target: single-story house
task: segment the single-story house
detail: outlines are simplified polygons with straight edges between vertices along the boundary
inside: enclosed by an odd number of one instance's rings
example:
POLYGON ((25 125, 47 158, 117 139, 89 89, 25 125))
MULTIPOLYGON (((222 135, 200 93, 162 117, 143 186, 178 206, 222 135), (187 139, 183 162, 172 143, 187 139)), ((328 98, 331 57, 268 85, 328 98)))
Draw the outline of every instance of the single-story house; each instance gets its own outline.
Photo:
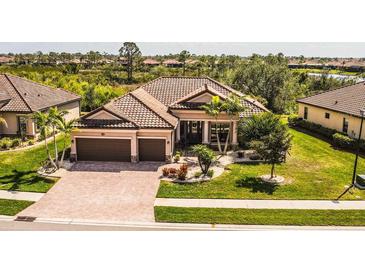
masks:
POLYGON ((164 61, 163 62, 162 64, 167 67, 182 67, 183 65, 183 63, 177 60, 173 59, 168 59, 164 61))
POLYGON ((52 107, 57 107, 61 110, 67 110, 68 114, 65 116, 66 120, 79 118, 80 114, 80 97, 70 92, 58 88, 54 88, 37 83, 20 77, 7 74, 0 74, 0 116, 5 119, 7 125, 0 125, 0 136, 14 136, 23 133, 28 136, 33 137, 37 135, 38 131, 34 120, 29 118, 31 114, 37 111, 45 111, 52 107))
MULTIPOLYGON (((333 129, 346 134, 351 137, 356 138, 359 136, 360 124, 361 120, 360 109, 365 109, 365 82, 359 82, 359 83, 335 89, 297 100, 299 106, 298 111, 299 117, 310 122, 321 125, 324 127, 333 129)), ((362 138, 365 139, 365 129, 362 130, 362 138)))
POLYGON ((218 96, 223 100, 232 93, 241 97, 243 104, 248 108, 239 116, 246 117, 267 111, 265 107, 255 100, 245 97, 239 92, 208 77, 160 77, 123 96, 116 99, 80 118, 76 125, 77 129, 72 133, 71 155, 75 160, 98 161, 170 161, 176 145, 185 146, 201 143, 214 146, 217 142, 215 130, 219 130, 222 143, 226 140, 228 130, 232 129, 229 142, 233 146, 237 145, 237 123, 240 117, 234 117, 232 123, 226 114, 222 113, 216 120, 204 112, 200 107, 211 100, 212 96, 218 96))

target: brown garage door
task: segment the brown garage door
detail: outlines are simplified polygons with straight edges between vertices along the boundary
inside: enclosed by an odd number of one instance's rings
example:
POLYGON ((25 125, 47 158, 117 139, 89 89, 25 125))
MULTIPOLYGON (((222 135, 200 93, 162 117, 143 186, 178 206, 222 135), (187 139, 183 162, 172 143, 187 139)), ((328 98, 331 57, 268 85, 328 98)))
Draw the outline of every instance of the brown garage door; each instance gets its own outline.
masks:
POLYGON ((90 138, 77 138, 76 141, 77 156, 77 160, 82 161, 118 161, 127 162, 131 161, 131 147, 129 139, 112 139, 90 138))
POLYGON ((139 160, 142 161, 165 161, 165 139, 145 139, 141 138, 143 139, 138 139, 139 147, 139 160))

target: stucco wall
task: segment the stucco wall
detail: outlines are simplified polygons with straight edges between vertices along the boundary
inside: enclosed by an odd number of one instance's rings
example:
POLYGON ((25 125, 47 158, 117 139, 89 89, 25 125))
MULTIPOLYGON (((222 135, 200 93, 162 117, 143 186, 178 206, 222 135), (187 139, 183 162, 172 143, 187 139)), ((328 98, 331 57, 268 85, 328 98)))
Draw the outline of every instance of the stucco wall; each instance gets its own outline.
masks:
POLYGON ((151 137, 162 138, 166 140, 166 149, 165 154, 166 158, 171 158, 172 153, 173 149, 173 145, 171 141, 171 137, 172 131, 170 130, 157 130, 159 129, 153 130, 144 129, 138 130, 118 130, 96 129, 78 129, 73 132, 72 135, 71 151, 71 155, 77 155, 76 146, 76 138, 84 136, 84 137, 107 138, 127 138, 131 140, 131 154, 132 158, 134 157, 138 158, 138 137, 151 137))
POLYGON ((6 120, 7 124, 7 128, 3 125, 0 126, 0 134, 9 135, 13 135, 17 134, 18 128, 17 117, 16 113, 1 113, 2 117, 6 120))
MULTIPOLYGON (((0 114, 4 117, 7 123, 7 127, 3 126, 0 126, 0 134, 9 135, 16 135, 18 132, 18 123, 17 116, 22 116, 22 114, 20 113, 15 113, 7 112, 9 113, 4 113, 0 114)), ((66 120, 76 119, 80 116, 80 112, 79 101, 75 101, 77 102, 73 102, 60 106, 59 107, 60 110, 66 110, 69 112, 65 117, 66 120)), ((32 119, 28 119, 27 124, 27 130, 26 134, 29 136, 34 136, 36 135, 35 128, 35 124, 33 120, 32 119)))
MULTIPOLYGON (((304 118, 304 107, 308 107, 308 116, 307 120, 314 123, 319 124, 325 127, 337 130, 337 131, 342 132, 343 124, 343 118, 346 118, 348 121, 348 135, 351 137, 357 138, 359 133, 361 119, 359 117, 355 117, 347 114, 336 112, 329 110, 313 106, 303 104, 299 102, 298 115, 299 117, 304 118), (325 113, 330 113, 330 118, 328 119, 325 118, 325 113)), ((365 128, 363 128, 362 133, 362 139, 365 139, 365 128)))
POLYGON ((79 101, 74 101, 76 102, 67 103, 69 104, 62 105, 57 108, 60 110, 67 110, 68 112, 68 113, 65 117, 66 120, 76 119, 80 117, 80 108, 79 101))

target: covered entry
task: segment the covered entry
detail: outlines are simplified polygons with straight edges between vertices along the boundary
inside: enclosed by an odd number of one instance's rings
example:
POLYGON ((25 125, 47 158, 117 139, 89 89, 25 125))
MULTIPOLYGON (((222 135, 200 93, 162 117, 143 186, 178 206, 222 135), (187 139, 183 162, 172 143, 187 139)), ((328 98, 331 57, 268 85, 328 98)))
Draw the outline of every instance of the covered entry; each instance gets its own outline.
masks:
POLYGON ((114 161, 127 162, 131 161, 131 143, 130 139, 123 139, 101 138, 76 138, 77 158, 78 161, 114 161))
POLYGON ((138 138, 139 162, 140 161, 165 161, 165 153, 166 149, 165 145, 166 141, 164 138, 159 139, 145 138, 138 138))

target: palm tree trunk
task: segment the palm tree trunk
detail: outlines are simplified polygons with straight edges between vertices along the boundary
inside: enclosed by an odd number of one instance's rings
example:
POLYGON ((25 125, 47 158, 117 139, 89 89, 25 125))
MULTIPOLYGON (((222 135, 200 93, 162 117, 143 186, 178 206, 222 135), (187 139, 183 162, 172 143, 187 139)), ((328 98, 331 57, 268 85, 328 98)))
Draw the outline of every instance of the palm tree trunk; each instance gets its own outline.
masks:
POLYGON ((61 167, 63 167, 63 163, 66 149, 66 136, 64 136, 63 149, 61 159, 59 165, 61 167))
POLYGON ((229 140, 230 137, 231 127, 232 122, 230 122, 229 126, 229 130, 226 138, 223 154, 225 155, 227 152, 229 140))
POLYGON ((47 136, 45 134, 44 138, 46 151, 48 158, 53 166, 57 168, 57 167, 51 156, 48 146, 47 140, 47 136))
POLYGON ((55 128, 56 127, 52 126, 53 132, 53 140, 55 152, 55 159, 56 167, 59 168, 58 153, 57 143, 56 140, 55 128))
POLYGON ((216 121, 215 127, 216 131, 216 135, 218 147, 219 153, 222 154, 222 150, 220 140, 219 136, 220 138, 217 128, 217 119, 216 121))

